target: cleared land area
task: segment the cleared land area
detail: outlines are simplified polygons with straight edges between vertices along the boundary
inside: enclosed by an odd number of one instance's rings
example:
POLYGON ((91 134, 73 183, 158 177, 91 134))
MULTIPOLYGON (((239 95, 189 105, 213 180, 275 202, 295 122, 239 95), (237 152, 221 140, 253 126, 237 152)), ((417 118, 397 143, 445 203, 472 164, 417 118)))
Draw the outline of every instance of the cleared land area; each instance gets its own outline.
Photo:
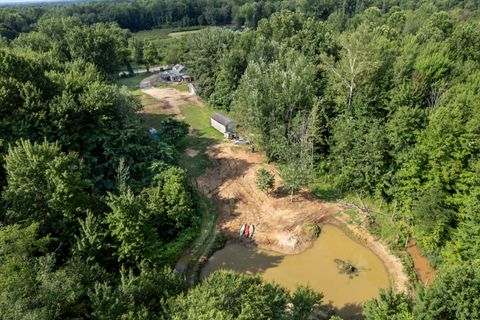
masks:
POLYGON ((155 29, 137 32, 133 34, 134 38, 141 41, 147 41, 152 42, 155 46, 159 48, 163 46, 167 43, 180 37, 187 35, 187 34, 196 32, 203 27, 197 26, 192 27, 180 28, 169 28, 155 29))
MULTIPOLYGON (((255 224, 256 228, 254 240, 235 240, 242 241, 246 244, 289 254, 298 253, 311 246, 315 239, 308 231, 308 225, 314 223, 335 222, 345 226, 378 256, 382 259, 391 277, 394 287, 400 290, 406 290, 408 278, 399 259, 391 254, 386 246, 373 237, 363 228, 346 224, 347 220, 342 220, 339 214, 342 210, 339 205, 322 201, 309 192, 305 191, 300 193, 291 201, 288 193, 282 192, 278 182, 280 178, 275 167, 267 164, 264 155, 260 153, 251 153, 246 146, 240 147, 223 140, 220 134, 210 127, 209 116, 214 112, 207 108, 193 95, 170 88, 152 88, 143 90, 144 93, 158 100, 156 104, 147 105, 143 110, 145 116, 158 115, 172 115, 190 124, 190 134, 182 141, 184 153, 180 163, 186 168, 195 186, 205 195, 213 201, 219 215, 217 219, 218 229, 230 239, 237 239, 239 229, 243 223, 255 224), (265 168, 276 174, 277 186, 271 194, 259 191, 256 185, 255 173, 260 168, 265 168)), ((207 252, 212 240, 202 245, 196 244, 207 252)), ((216 234, 210 230, 209 234, 216 234)))

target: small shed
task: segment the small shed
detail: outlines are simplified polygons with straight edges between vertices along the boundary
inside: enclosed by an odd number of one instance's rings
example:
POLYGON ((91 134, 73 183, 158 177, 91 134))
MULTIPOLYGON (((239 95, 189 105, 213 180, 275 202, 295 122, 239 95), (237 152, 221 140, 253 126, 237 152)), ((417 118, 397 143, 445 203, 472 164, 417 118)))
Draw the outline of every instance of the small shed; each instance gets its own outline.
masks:
POLYGON ((233 132, 235 129, 235 125, 234 121, 224 115, 223 115, 219 113, 215 113, 215 114, 211 116, 211 125, 219 131, 224 134, 233 132))

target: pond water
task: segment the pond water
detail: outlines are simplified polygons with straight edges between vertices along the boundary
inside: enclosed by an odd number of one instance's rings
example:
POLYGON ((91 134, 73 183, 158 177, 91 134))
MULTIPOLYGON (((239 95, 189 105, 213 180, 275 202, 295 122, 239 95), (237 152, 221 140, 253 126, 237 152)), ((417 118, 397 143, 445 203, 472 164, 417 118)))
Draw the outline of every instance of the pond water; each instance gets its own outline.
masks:
POLYGON ((324 302, 335 308, 340 316, 351 319, 357 318, 361 313, 361 304, 365 301, 377 296, 379 288, 386 288, 390 286, 388 274, 381 260, 369 249, 348 237, 340 228, 332 225, 325 225, 322 229, 321 235, 311 248, 297 255, 282 255, 272 252, 247 247, 237 244, 227 244, 225 248, 216 252, 209 260, 202 270, 201 279, 218 269, 230 269, 249 274, 259 273, 267 280, 273 281, 291 290, 295 288, 296 284, 307 284, 314 289, 324 293, 324 302), (338 266, 334 259, 347 261, 359 269, 358 273, 351 275, 339 272, 338 266))

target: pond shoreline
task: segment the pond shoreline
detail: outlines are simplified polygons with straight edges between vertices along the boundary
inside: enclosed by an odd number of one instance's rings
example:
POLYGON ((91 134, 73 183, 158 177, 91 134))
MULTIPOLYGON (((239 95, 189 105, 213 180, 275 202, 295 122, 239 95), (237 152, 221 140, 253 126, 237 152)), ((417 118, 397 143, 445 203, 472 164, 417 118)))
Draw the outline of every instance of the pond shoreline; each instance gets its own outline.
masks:
MULTIPOLYGON (((340 229, 353 241, 367 248, 381 260, 389 276, 390 286, 397 291, 408 292, 411 286, 409 276, 405 273, 402 261, 396 256, 391 253, 389 247, 379 239, 376 239, 369 231, 362 227, 351 223, 349 219, 348 215, 340 213, 340 216, 331 216, 323 217, 321 222, 318 223, 321 229, 326 225, 332 225, 340 229)), ((300 250, 295 250, 290 252, 278 251, 273 248, 256 243, 254 238, 253 240, 236 237, 227 236, 226 244, 239 244, 248 248, 253 248, 286 256, 292 256, 301 254, 312 247, 317 239, 313 239, 306 241, 300 250)))
POLYGON ((212 272, 221 269, 229 269, 247 274, 253 274, 260 273, 262 277, 268 281, 273 281, 292 291, 298 283, 307 285, 325 295, 325 304, 336 313, 349 319, 357 319, 361 312, 363 302, 378 296, 378 289, 390 287, 390 276, 382 260, 371 250, 363 244, 350 236, 344 229, 335 224, 327 223, 322 226, 322 233, 314 242, 312 247, 301 253, 293 254, 284 254, 260 248, 253 243, 234 239, 229 239, 224 248, 215 252, 202 269, 200 276, 202 280, 212 272), (350 274, 343 272, 338 265, 339 260, 355 266, 356 272, 350 274))

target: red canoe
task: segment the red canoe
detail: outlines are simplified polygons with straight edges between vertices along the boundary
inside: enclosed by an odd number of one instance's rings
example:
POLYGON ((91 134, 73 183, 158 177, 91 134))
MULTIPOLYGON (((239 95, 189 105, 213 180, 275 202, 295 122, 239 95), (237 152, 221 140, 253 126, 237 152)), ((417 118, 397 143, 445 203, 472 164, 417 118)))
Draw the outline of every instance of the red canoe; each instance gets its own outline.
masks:
POLYGON ((249 226, 250 225, 246 224, 244 235, 247 239, 249 235, 249 226))

